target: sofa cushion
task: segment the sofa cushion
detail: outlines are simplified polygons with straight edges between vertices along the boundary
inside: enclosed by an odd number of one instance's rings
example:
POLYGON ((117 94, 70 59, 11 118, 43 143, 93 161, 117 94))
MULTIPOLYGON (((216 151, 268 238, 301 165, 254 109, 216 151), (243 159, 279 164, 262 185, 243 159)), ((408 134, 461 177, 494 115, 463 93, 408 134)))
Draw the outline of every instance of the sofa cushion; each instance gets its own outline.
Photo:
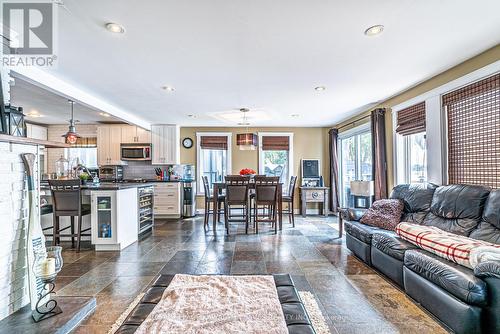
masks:
POLYGON ((394 230, 396 226, 400 221, 401 216, 403 211, 403 203, 401 200, 393 199, 383 199, 381 200, 376 200, 373 204, 368 210, 362 217, 360 221, 361 223, 377 227, 388 230, 394 230))
POLYGON ((372 236, 374 232, 381 230, 380 228, 370 226, 363 224, 359 222, 352 221, 349 221, 345 222, 345 227, 346 233, 347 233, 365 243, 370 244, 371 244, 372 236))
POLYGON ((429 211, 434 193, 437 187, 436 185, 428 183, 423 183, 421 184, 402 184, 394 187, 389 198, 402 200, 404 205, 403 214, 401 221, 405 221, 421 224, 429 211))
POLYGON ((487 290, 486 283, 474 275, 473 271, 469 269, 434 255, 423 250, 416 249, 406 251, 404 258, 404 266, 437 285, 465 303, 474 305, 483 306, 487 304, 487 290))
POLYGON ((423 225, 437 227, 442 230, 461 235, 468 236, 478 225, 481 219, 486 201, 490 192, 489 188, 479 186, 465 185, 450 185, 448 186, 440 186, 435 190, 429 214, 424 218, 423 225))
POLYGON ((398 237, 397 233, 390 231, 378 231, 373 234, 372 239, 372 247, 374 247, 386 254, 398 260, 403 261, 405 252, 412 249, 417 249, 418 247, 398 237))
POLYGON ((482 221, 481 222, 476 229, 471 232, 470 237, 476 239, 482 240, 497 244, 500 244, 500 189, 496 189, 498 190, 491 191, 486 202, 482 217, 482 221))

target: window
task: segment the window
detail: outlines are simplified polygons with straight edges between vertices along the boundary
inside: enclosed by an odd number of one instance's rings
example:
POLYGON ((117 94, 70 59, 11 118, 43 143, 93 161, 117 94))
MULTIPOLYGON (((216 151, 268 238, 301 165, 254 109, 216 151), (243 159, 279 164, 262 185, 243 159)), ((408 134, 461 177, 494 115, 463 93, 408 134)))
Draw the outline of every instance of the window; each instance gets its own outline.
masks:
POLYGON ((85 166, 90 169, 98 168, 97 159, 97 148, 79 148, 74 147, 66 149, 66 156, 69 162, 74 161, 85 166))
POLYGON ((280 176, 280 181, 284 183, 283 189, 287 189, 289 180, 290 179, 293 163, 293 133, 259 133, 259 173, 268 176, 280 176))
POLYGON ((404 183, 423 183, 427 181, 427 159, 426 136, 426 117, 425 102, 420 102, 397 112, 396 143, 397 160, 396 164, 397 172, 397 181, 399 184, 404 183))
POLYGON ((93 137, 79 137, 76 143, 71 145, 71 147, 65 150, 65 156, 70 162, 74 161, 75 163, 83 165, 90 169, 98 168, 97 159, 97 138, 93 137))
POLYGON ((210 184, 210 189, 213 189, 213 182, 222 182, 225 175, 231 174, 231 139, 232 137, 230 133, 197 133, 197 155, 198 191, 202 195, 204 192, 202 176, 207 176, 210 184))
POLYGON ((350 182, 355 180, 368 181, 372 181, 372 139, 369 124, 366 124, 339 135, 340 145, 340 200, 341 206, 350 207, 354 207, 354 199, 350 192, 350 182))

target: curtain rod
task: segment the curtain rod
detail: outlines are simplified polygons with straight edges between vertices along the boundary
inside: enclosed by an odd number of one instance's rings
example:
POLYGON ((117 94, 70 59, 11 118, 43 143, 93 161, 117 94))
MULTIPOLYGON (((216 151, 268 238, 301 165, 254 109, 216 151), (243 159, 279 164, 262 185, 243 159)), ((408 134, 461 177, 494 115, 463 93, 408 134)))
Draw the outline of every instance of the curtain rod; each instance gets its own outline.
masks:
POLYGON ((355 124, 360 121, 366 118, 371 117, 371 114, 367 114, 369 115, 365 115, 365 116, 353 121, 342 126, 336 129, 339 130, 345 127, 355 124))

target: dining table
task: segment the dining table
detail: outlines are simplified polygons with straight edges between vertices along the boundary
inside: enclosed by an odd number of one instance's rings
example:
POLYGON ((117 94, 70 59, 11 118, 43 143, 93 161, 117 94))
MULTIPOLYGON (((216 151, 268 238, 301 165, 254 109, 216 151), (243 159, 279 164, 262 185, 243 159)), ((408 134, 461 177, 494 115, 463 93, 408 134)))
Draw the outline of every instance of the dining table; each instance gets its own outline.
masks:
MULTIPOLYGON (((223 181, 218 182, 213 182, 213 192, 214 196, 213 196, 213 229, 214 235, 216 232, 216 224, 218 219, 219 211, 218 207, 219 201, 219 197, 218 195, 222 190, 226 188, 227 183, 223 181)), ((282 206, 283 202, 283 197, 282 193, 283 187, 283 182, 278 182, 277 206, 278 226, 279 230, 282 230, 283 212, 282 206)), ((255 191, 255 182, 249 181, 249 191, 255 191)))

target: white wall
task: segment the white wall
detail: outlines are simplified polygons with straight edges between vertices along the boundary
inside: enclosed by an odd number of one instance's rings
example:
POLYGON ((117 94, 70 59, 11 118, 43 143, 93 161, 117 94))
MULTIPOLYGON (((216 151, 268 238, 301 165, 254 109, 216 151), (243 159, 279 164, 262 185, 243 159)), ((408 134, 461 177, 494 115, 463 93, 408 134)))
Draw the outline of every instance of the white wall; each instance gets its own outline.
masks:
MULTIPOLYGON (((20 153, 35 153, 38 157, 38 147, 31 145, 12 144, 0 141, 0 263, 0 320, 29 303, 28 276, 26 253, 26 238, 28 219, 28 204, 25 180, 25 172, 20 153)), ((38 162, 35 166, 36 177, 34 182, 38 185, 38 162)), ((39 191, 37 189, 37 198, 39 191)))

